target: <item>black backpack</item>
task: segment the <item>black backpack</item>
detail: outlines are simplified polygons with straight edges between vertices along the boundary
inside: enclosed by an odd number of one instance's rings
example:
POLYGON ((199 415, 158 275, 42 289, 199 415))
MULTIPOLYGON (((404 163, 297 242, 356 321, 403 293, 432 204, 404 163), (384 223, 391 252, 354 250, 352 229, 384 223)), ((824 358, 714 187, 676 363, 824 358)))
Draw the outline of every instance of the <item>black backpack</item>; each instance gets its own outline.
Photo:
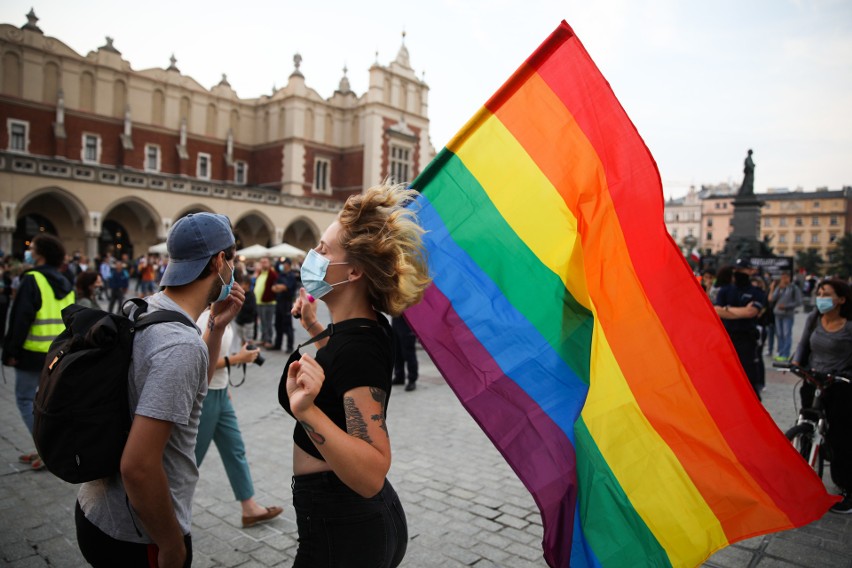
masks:
POLYGON ((157 323, 178 322, 194 328, 194 323, 178 312, 162 309, 143 316, 149 305, 142 300, 132 299, 125 304, 122 315, 108 313, 101 310, 72 305, 61 311, 66 328, 52 343, 47 354, 34 403, 34 439, 38 453, 49 471, 66 482, 79 483, 107 477, 118 472, 122 453, 130 430, 131 418, 128 396, 128 375, 135 332, 157 323))

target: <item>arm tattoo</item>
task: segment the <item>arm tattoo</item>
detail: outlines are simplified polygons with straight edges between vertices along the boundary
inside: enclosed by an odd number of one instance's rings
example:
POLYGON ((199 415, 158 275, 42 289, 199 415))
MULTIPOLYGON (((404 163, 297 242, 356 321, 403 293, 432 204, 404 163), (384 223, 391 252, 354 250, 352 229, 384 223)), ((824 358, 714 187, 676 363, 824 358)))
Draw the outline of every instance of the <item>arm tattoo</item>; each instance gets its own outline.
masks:
POLYGON ((384 409, 384 404, 386 396, 385 391, 376 387, 370 387, 370 392, 372 396, 373 400, 379 402, 384 409))
POLYGON ((320 446, 324 444, 326 440, 324 436, 317 432, 315 430, 310 424, 304 421, 300 421, 300 423, 308 435, 315 445, 320 446))
MULTIPOLYGON (((375 401, 380 403, 381 406, 384 410, 385 404, 386 394, 384 390, 374 387, 370 387, 370 391, 372 396, 375 401)), ((381 429, 388 435, 388 432, 385 418, 383 413, 371 415, 371 420, 378 422, 381 429)))
POLYGON ((360 411, 356 405, 353 398, 349 397, 344 397, 344 408, 346 416, 346 420, 347 432, 353 436, 361 439, 373 445, 373 443, 367 432, 367 425, 360 411))

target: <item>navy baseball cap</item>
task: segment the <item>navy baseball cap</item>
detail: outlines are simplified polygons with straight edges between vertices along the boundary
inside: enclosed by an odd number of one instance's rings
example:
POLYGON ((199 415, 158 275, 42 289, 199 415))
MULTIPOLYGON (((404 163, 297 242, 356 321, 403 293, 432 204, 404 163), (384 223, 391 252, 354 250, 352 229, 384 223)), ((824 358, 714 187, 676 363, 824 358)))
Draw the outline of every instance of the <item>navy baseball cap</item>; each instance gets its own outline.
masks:
POLYGON ((167 247, 169 262, 160 282, 160 286, 180 286, 191 283, 201 274, 211 257, 235 245, 235 239, 228 217, 219 214, 203 213, 194 213, 181 218, 172 226, 167 239, 167 247))

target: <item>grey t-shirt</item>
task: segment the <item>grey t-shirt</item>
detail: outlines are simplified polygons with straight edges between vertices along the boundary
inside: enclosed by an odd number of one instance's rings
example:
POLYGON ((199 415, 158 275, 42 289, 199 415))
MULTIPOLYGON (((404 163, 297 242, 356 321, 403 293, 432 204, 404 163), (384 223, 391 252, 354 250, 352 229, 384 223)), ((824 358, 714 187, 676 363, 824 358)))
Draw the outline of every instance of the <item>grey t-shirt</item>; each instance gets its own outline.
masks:
MULTIPOLYGON (((129 398, 131 411, 135 414, 174 423, 172 431, 163 453, 163 463, 177 520, 184 534, 189 534, 191 526, 191 505, 198 474, 194 453, 202 402, 207 392, 208 351, 198 328, 191 328, 182 323, 170 323, 151 325, 136 335, 133 346, 133 356, 129 376, 129 398)), ((139 543, 152 543, 136 513, 131 514, 120 473, 111 477, 84 483, 78 493, 78 500, 87 519, 108 535, 118 540, 139 543)), ((148 299, 149 311, 168 309, 183 313, 190 321, 194 319, 161 291, 148 299)))
POLYGON ((835 332, 829 332, 824 329, 820 319, 810 338, 810 355, 807 366, 818 371, 848 375, 852 370, 852 321, 847 321, 843 328, 835 332))

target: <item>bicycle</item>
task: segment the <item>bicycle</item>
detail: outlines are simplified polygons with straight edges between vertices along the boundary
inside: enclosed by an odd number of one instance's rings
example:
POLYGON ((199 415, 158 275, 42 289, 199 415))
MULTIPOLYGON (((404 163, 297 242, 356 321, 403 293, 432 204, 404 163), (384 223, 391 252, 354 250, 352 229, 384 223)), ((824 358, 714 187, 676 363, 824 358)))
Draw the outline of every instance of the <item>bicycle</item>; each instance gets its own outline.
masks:
POLYGON ((830 454, 825 442, 829 426, 821 399, 824 392, 834 384, 838 382, 852 383, 848 378, 801 367, 785 362, 775 362, 773 367, 795 374, 803 380, 813 385, 816 389, 813 402, 810 408, 802 408, 799 412, 796 425, 785 432, 785 436, 790 440, 796 450, 807 462, 821 478, 823 474, 825 461, 830 461, 830 454))

